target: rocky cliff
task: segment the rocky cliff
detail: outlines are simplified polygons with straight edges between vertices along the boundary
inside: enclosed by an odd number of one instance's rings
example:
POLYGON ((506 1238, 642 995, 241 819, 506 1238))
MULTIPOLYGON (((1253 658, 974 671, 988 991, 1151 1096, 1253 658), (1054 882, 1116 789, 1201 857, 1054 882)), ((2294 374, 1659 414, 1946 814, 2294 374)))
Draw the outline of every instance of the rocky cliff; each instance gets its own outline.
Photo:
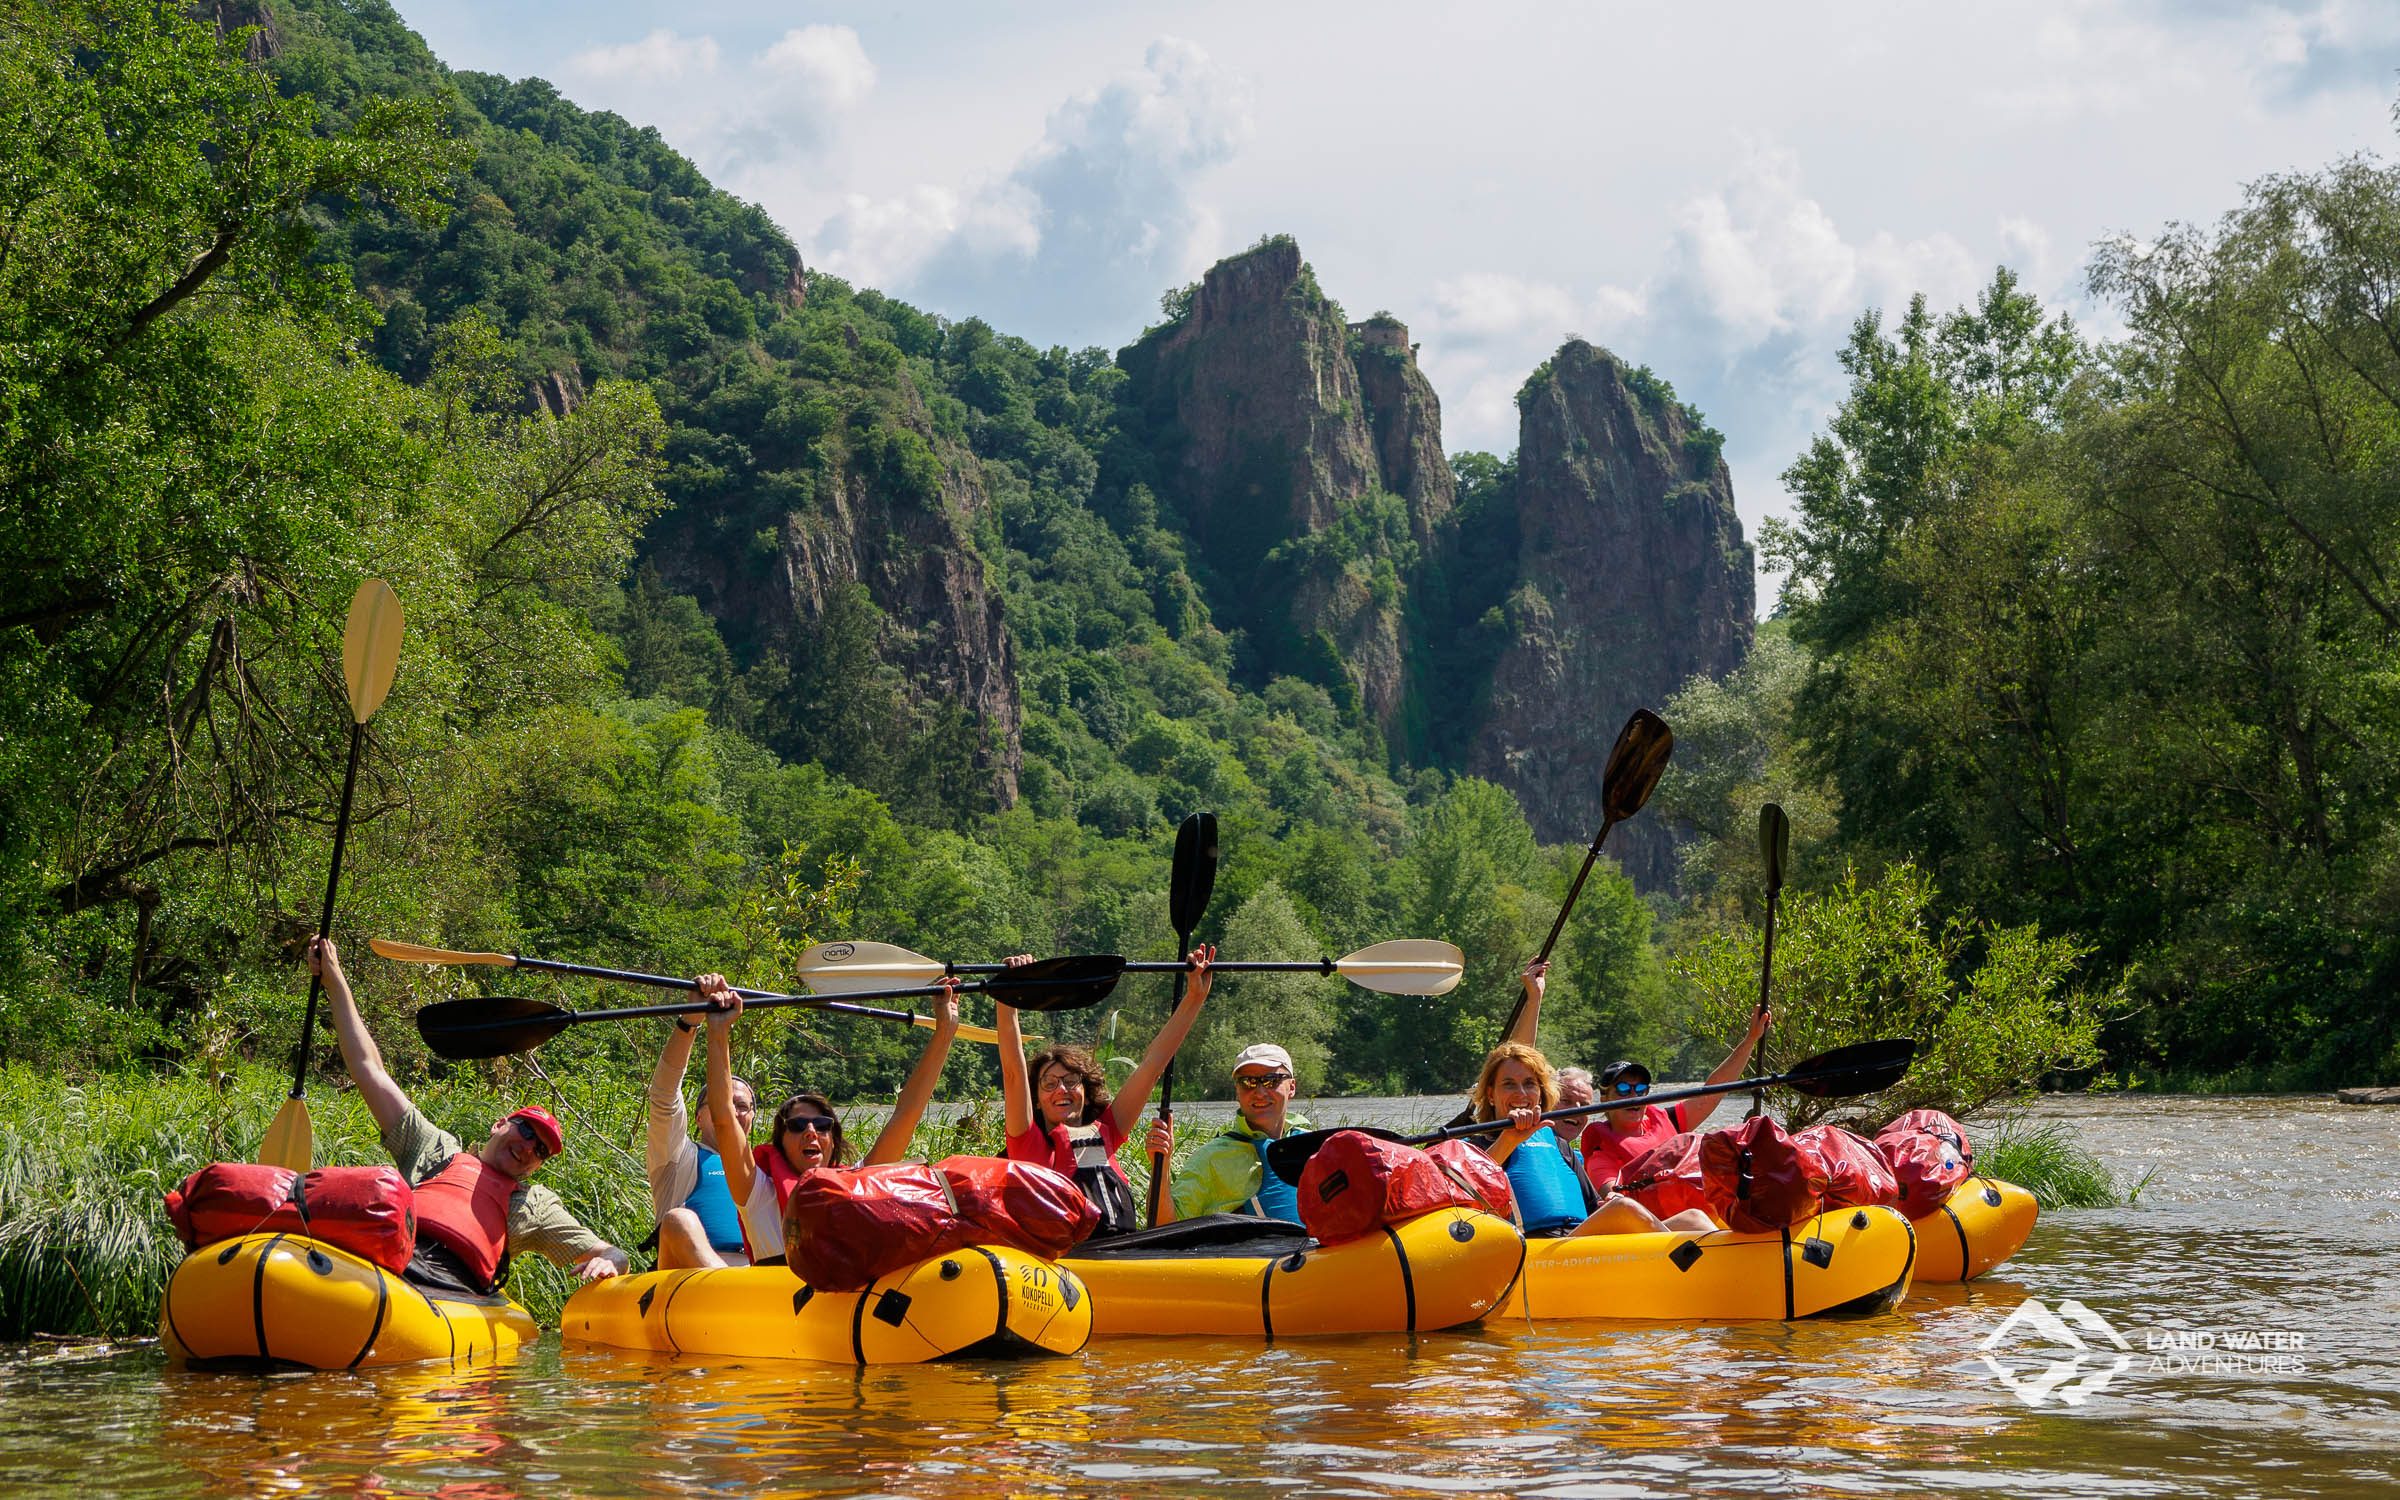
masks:
MULTIPOLYGON (((1544 841, 1587 841, 1600 824, 1600 775, 1617 729, 1635 707, 1657 707, 1694 675, 1722 676, 1740 665, 1753 641, 1753 552, 1743 537, 1717 435, 1645 370, 1631 369, 1609 352, 1578 340, 1565 345, 1520 393, 1521 427, 1515 494, 1519 549, 1517 581, 1506 608, 1512 632, 1493 669, 1467 769, 1512 788, 1544 841)), ((1675 869, 1672 830, 1637 820, 1612 837, 1611 852, 1645 890, 1671 886, 1675 869)))
POLYGON ((1255 676, 1295 675, 1354 692, 1365 710, 1388 729, 1407 692, 1401 603, 1409 575, 1452 506, 1456 487, 1441 449, 1438 400, 1418 370, 1403 325, 1385 316, 1353 328, 1320 289, 1294 242, 1281 236, 1214 266, 1192 293, 1182 315, 1119 355, 1130 378, 1128 402, 1151 448, 1162 487, 1197 545, 1218 618, 1249 633, 1255 676))
POLYGON ((984 728, 976 763, 1002 808, 1014 805, 1020 768, 1022 711, 1014 658, 1000 597, 990 586, 973 539, 978 517, 990 504, 980 465, 972 454, 939 436, 918 391, 902 370, 888 424, 917 438, 930 461, 902 480, 897 466, 843 444, 819 444, 825 466, 815 474, 809 502, 766 515, 772 524, 740 546, 722 532, 727 511, 679 510, 654 529, 647 552, 671 588, 690 592, 737 637, 805 653, 837 590, 862 583, 880 612, 875 655, 901 672, 908 698, 966 708, 984 728))

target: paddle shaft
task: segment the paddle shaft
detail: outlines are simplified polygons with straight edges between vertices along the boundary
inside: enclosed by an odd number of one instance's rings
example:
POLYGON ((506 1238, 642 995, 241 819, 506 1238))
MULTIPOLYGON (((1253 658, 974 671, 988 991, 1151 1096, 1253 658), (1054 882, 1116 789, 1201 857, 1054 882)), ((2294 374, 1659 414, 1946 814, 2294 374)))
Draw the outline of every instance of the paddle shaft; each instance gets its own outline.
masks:
MULTIPOLYGON (((1166 1153, 1154 1153, 1152 1157, 1147 1220, 1148 1227, 1157 1228, 1168 1159, 1166 1153)), ((1188 963, 1159 963, 1126 966, 1148 972, 1172 971, 1175 975, 1170 1016, 1179 1008, 1185 995, 1189 971, 1188 963)), ((1175 1057, 1171 1054, 1161 1072, 1159 1118, 1172 1128, 1172 1109, 1175 1057)), ((1192 934, 1189 930, 1178 932, 1178 948, 1187 953, 1190 948, 1192 934)))
MULTIPOLYGON (((1792 1073, 1690 1086, 1686 1088, 1564 1108, 1544 1113, 1539 1117, 1542 1122, 1582 1118, 1613 1109, 1677 1103, 1692 1099, 1755 1089, 1759 1091, 1797 1081, 1806 1081, 1893 1066, 1886 1059, 1829 1067, 1796 1070, 1792 1073)), ((1478 1134, 1507 1130, 1511 1122, 1504 1117, 1445 1128, 1439 1132, 1407 1140, 1410 1145, 1421 1145, 1478 1134)))
MULTIPOLYGON (((1758 1003, 1758 1009, 1763 1013, 1767 1007, 1771 982, 1772 954, 1776 929, 1778 890, 1771 887, 1767 893, 1762 952, 1762 964, 1758 1003)), ((1767 1028, 1762 1027, 1758 1041, 1750 1056, 1761 1064, 1765 1062, 1767 1043, 1767 1028)), ((1755 1093, 1750 1119, 1765 1113, 1765 1089, 1762 1085, 1755 1093)))
MULTIPOLYGON (((913 1013, 860 1005, 817 996, 802 996, 737 988, 735 992, 744 998, 746 1010, 796 1006, 915 1024, 933 1019, 913 1013)), ((705 1003, 673 1004, 584 1012, 559 1011, 561 1024, 707 1014, 714 1008, 705 1003)), ((456 1032, 502 1030, 527 1024, 523 1016, 483 1023, 462 1023, 445 1029, 456 1032)), ((901 998, 938 995, 943 992, 937 987, 868 993, 864 998, 901 998)), ((651 976, 651 982, 687 989, 695 988, 690 981, 651 976)))
MULTIPOLYGON (((330 868, 317 936, 321 939, 330 936, 353 801, 356 775, 363 745, 364 723, 353 722, 330 868)), ((304 1098, 306 1074, 312 1051, 314 1018, 322 988, 321 974, 312 974, 302 1030, 296 1052, 294 1078, 289 1098, 304 1098)))
MULTIPOLYGON (((1330 976, 1341 973, 1343 960, 1330 958, 1315 960, 1285 961, 1233 961, 1211 962, 1211 973, 1310 973, 1330 976)), ((1193 970, 1189 961, 1129 961, 1122 968, 1123 973, 1173 973, 1186 976, 1193 970)), ((1007 965, 990 963, 946 964, 943 972, 957 974, 980 974, 1004 972, 1007 965)))
MULTIPOLYGON (((1587 850, 1587 854, 1547 936, 1544 940, 1534 962, 1546 962, 1578 899, 1582 888, 1601 851, 1607 836, 1618 820, 1605 817, 1602 826, 1587 850)), ((1501 1031, 1501 1038, 1504 1042, 1512 1035, 1523 1013, 1528 997, 1520 993, 1501 1031)))

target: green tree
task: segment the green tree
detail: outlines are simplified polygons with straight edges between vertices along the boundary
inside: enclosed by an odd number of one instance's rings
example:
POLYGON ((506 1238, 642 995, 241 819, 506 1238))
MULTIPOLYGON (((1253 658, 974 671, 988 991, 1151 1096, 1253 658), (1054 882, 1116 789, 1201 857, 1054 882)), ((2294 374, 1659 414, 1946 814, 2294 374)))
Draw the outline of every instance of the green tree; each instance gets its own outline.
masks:
MULTIPOLYGON (((1918 867, 1904 862, 1863 884, 1853 870, 1823 892, 1794 894, 1782 907, 1775 954, 1771 1066, 1788 1064, 1837 1046, 1899 1035, 1919 1039, 1919 1055, 1902 1081, 1866 1106, 1870 1126, 1920 1106, 1965 1115, 2028 1093, 2052 1070, 2093 1067, 2103 1000, 2075 983, 2077 965, 2089 952, 2069 939, 2044 938, 2030 926, 2003 928, 1934 914, 1935 887, 1918 867)), ((1715 937, 1678 961, 1680 976, 1690 985, 1702 1031, 1718 1044, 1738 1036, 1757 1001, 1759 934, 1728 934, 1715 937)), ((1857 1107, 1778 1090, 1775 1101, 1793 1123, 1804 1124, 1857 1107)))

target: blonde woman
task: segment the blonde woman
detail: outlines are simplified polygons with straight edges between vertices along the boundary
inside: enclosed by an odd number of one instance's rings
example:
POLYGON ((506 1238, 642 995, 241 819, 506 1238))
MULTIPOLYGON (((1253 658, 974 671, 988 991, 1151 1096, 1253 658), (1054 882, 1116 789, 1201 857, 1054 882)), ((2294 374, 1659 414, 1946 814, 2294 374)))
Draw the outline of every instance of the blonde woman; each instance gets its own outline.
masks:
POLYGON ((1470 1101, 1477 1121, 1506 1118, 1510 1123, 1486 1149, 1508 1175, 1526 1235, 1558 1237, 1575 1235, 1706 1230, 1716 1227, 1706 1214, 1693 1209, 1665 1221, 1626 1197, 1612 1197, 1598 1204, 1572 1151, 1540 1116, 1559 1105, 1558 1074, 1532 1041, 1537 1028, 1547 965, 1537 960, 1522 973, 1528 999, 1513 1034, 1487 1055, 1470 1101))

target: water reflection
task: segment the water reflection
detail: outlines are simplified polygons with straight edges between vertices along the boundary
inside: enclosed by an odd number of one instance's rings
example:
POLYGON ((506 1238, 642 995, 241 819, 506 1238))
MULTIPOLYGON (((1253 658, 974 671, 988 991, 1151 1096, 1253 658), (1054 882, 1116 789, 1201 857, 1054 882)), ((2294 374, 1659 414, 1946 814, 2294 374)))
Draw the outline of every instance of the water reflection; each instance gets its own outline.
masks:
POLYGON ((2051 1217, 2001 1277, 1965 1286, 1921 1286, 1892 1314, 1862 1322, 1704 1326, 1497 1323, 1469 1334, 1253 1342, 1152 1339, 1098 1341, 1078 1360, 877 1370, 660 1358, 543 1342, 502 1367, 269 1377, 168 1373, 154 1353, 0 1362, 0 1492, 183 1495, 609 1496, 1119 1494, 1663 1496, 1789 1494, 2068 1496, 2391 1495, 2400 1476, 2400 1274, 2387 1249, 2400 1222, 2400 1117, 2297 1101, 2081 1101, 2053 1108, 2123 1168, 2160 1167, 2139 1209, 2051 1217), (2287 1329, 2306 1338, 2306 1371, 2271 1376, 2150 1372, 2143 1361, 2083 1406, 2028 1409, 1980 1369, 1977 1344, 2026 1296, 2081 1299, 2136 1343, 2165 1330, 2287 1329))

